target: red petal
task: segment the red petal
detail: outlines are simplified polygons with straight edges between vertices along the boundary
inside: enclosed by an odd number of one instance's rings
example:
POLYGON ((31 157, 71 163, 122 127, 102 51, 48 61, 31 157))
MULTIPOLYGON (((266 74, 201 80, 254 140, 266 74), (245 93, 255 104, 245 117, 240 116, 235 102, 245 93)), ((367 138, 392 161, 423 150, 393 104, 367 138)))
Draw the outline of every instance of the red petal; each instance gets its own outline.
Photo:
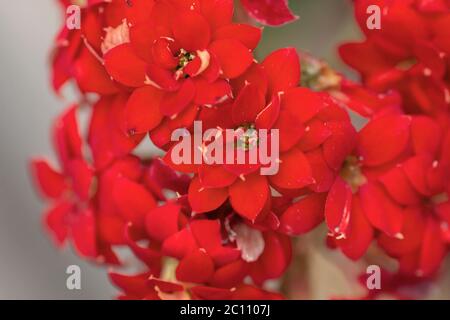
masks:
POLYGON ((162 120, 163 116, 160 112, 160 103, 162 96, 161 91, 156 89, 151 86, 145 86, 135 90, 128 100, 125 111, 126 131, 134 134, 147 132, 155 128, 162 120))
POLYGON ((401 167, 395 167, 379 178, 380 182, 384 185, 390 195, 394 200, 403 205, 415 205, 419 204, 421 200, 420 195, 415 191, 401 167))
POLYGON ((240 42, 236 40, 232 39, 216 40, 210 45, 209 49, 217 58, 220 64, 221 69, 225 78, 235 78, 239 76, 245 72, 250 66, 253 62, 253 57, 249 49, 240 42))
POLYGON ((104 95, 112 94, 118 92, 118 87, 114 83, 102 64, 93 55, 87 48, 83 48, 77 60, 74 61, 73 66, 73 74, 82 92, 96 93, 104 95))
POLYGON ((271 129, 274 125, 279 116, 280 112, 280 99, 278 95, 274 95, 272 98, 271 102, 257 115, 255 122, 256 127, 259 129, 271 129))
POLYGON ((363 256, 367 250, 372 241, 374 232, 372 227, 366 217, 361 207, 360 199, 357 197, 353 197, 349 229, 345 239, 338 240, 338 244, 341 249, 345 255, 351 259, 356 260, 363 256))
POLYGON ((447 248, 441 238, 440 228, 438 223, 432 217, 428 217, 428 219, 425 225, 425 230, 423 239, 419 265, 419 269, 418 271, 421 275, 426 276, 430 275, 436 272, 439 268, 445 256, 447 248))
POLYGON ((416 154, 427 152, 433 157, 437 152, 440 144, 442 133, 437 123, 430 118, 423 116, 416 116, 412 118, 411 127, 411 136, 414 147, 416 154))
POLYGON ((255 174, 245 176, 245 180, 239 180, 230 187, 230 202, 232 206, 237 213, 253 222, 264 207, 265 204, 269 195, 269 186, 266 177, 255 174))
POLYGON ((305 132, 305 127, 300 121, 296 114, 282 108, 275 123, 273 127, 279 129, 279 149, 281 153, 290 149, 297 144, 305 132))
POLYGON ((410 117, 401 115, 388 115, 383 117, 377 118, 371 121, 359 132, 358 151, 364 164, 370 166, 374 166, 383 164, 393 160, 400 155, 401 155, 406 148, 410 137, 410 117), (383 149, 379 147, 383 145, 383 149))
POLYGON ((153 59, 157 64, 165 69, 170 70, 175 70, 178 64, 178 60, 173 54, 171 48, 171 42, 166 38, 158 38, 154 43, 152 47, 152 55, 153 59))
POLYGON ((312 176, 312 172, 311 167, 307 159, 303 153, 296 148, 292 148, 289 152, 283 153, 280 157, 281 163, 277 174, 269 177, 269 181, 273 184, 279 187, 287 189, 295 189, 304 187, 315 182, 312 176))
POLYGON ((31 164, 31 168, 35 181, 39 188, 42 194, 47 197, 52 199, 56 199, 60 197, 66 189, 67 186, 63 175, 53 169, 46 161, 42 160, 34 160, 31 164))
POLYGON ((89 199, 94 175, 93 169, 82 159, 71 160, 68 164, 68 173, 71 178, 73 191, 75 192, 82 201, 86 201, 89 199))
POLYGON ((199 249, 194 238, 192 234, 189 230, 185 228, 169 237, 164 241, 162 248, 162 253, 167 256, 176 257, 174 258, 180 259, 197 249, 199 249))
POLYGON ((204 283, 208 281, 212 276, 214 271, 214 267, 213 262, 211 259, 203 250, 199 249, 185 257, 183 260, 181 260, 176 270, 176 274, 177 280, 185 282, 196 283, 204 283))
POLYGON ((325 192, 329 190, 334 182, 336 174, 328 165, 325 160, 321 149, 317 148, 315 151, 311 151, 305 154, 311 167, 312 171, 312 176, 315 181, 316 182, 312 185, 308 187, 315 192, 325 192))
POLYGON ((223 102, 226 98, 232 97, 232 93, 231 88, 228 82, 222 79, 218 79, 218 80, 211 83, 206 80, 202 78, 195 78, 196 95, 194 102, 198 105, 214 105, 223 102))
POLYGON ((286 91, 281 100, 281 106, 287 110, 294 114, 299 118, 302 123, 305 123, 310 120, 321 110, 325 107, 325 105, 321 97, 318 93, 302 87, 297 87, 286 91))
POLYGON ((146 229, 148 234, 151 238, 156 240, 162 242, 169 237, 178 232, 179 227, 178 224, 178 220, 180 215, 181 207, 173 203, 169 203, 150 210, 146 216, 145 221, 146 229))
POLYGON ((264 239, 265 245, 264 252, 254 264, 258 278, 254 280, 258 283, 267 279, 274 279, 279 277, 283 274, 290 263, 292 256, 291 240, 286 236, 278 234, 272 232, 264 233, 264 239))
POLYGON ((94 213, 91 209, 86 209, 86 210, 74 213, 77 214, 71 225, 71 233, 73 240, 74 246, 77 251, 81 256, 93 258, 97 256, 97 244, 96 223, 94 213))
POLYGON ((222 288, 230 288, 237 285, 241 283, 247 274, 248 270, 248 264, 241 260, 239 260, 224 266, 216 271, 213 276, 211 280, 211 285, 222 288))
POLYGON ((344 62, 356 70, 360 72, 365 75, 372 74, 381 70, 387 70, 392 67, 392 63, 382 54, 380 52, 372 42, 368 41, 361 43, 345 43, 339 47, 339 54, 344 62), (365 59, 361 59, 362 56, 365 59), (370 61, 370 63, 366 62, 370 61))
POLYGON ((230 24, 220 28, 215 32, 214 37, 215 40, 228 39, 234 39, 238 40, 248 48, 248 49, 253 50, 256 48, 261 38, 262 33, 262 29, 246 24, 230 24))
POLYGON ((203 186, 207 188, 221 188, 229 186, 235 182, 237 178, 235 175, 226 170, 220 165, 215 166, 213 165, 202 165, 199 170, 199 178, 203 186))
POLYGON ((432 166, 432 161, 429 156, 424 155, 422 156, 417 156, 410 158, 405 162, 401 166, 409 181, 416 191, 423 195, 431 195, 431 193, 428 185, 427 176, 428 171, 432 166))
POLYGON ((195 12, 191 11, 183 11, 177 15, 174 19, 172 26, 174 35, 176 40, 182 48, 189 52, 193 52, 204 49, 208 46, 211 38, 211 33, 209 25, 206 19, 201 15, 195 12))
POLYGON ((63 202, 58 204, 47 212, 45 216, 45 225, 51 232, 54 240, 58 246, 62 246, 68 235, 69 231, 67 223, 67 217, 72 209, 72 204, 65 202, 63 202))
POLYGON ((312 120, 306 124, 305 133, 298 144, 299 148, 303 151, 307 151, 315 149, 318 147, 332 135, 332 131, 328 127, 328 123, 323 122, 320 120, 312 120))
POLYGON ((413 253, 415 251, 420 247, 423 240, 423 235, 425 222, 421 210, 417 207, 405 209, 405 214, 404 225, 402 231, 403 239, 398 239, 390 237, 384 234, 380 234, 378 242, 382 248, 387 251, 388 254, 392 256, 397 257, 413 253))
POLYGON ((145 218, 147 213, 156 206, 156 202, 150 193, 141 185, 126 178, 120 177, 115 181, 113 192, 114 202, 125 220, 125 221, 134 223, 132 224, 141 230, 145 225, 145 218))
POLYGON ((214 210, 221 206, 225 201, 228 197, 228 188, 204 188, 201 184, 199 178, 194 178, 191 183, 189 188, 189 192, 188 196, 190 204, 193 210, 198 213, 202 213, 214 210))
POLYGON ((125 243, 124 234, 124 222, 122 218, 114 212, 113 214, 104 212, 100 212, 96 218, 97 220, 99 237, 104 241, 110 244, 116 244, 121 245, 125 243))
POLYGON ((178 90, 180 86, 180 82, 175 78, 175 74, 172 70, 168 70, 160 66, 153 63, 149 63, 146 67, 146 74, 150 83, 156 87, 159 87, 167 91, 174 91, 178 90))
POLYGON ((106 96, 101 98, 94 106, 90 121, 88 141, 92 151, 96 168, 100 169, 104 167, 117 157, 121 157, 130 153, 140 142, 144 137, 143 133, 129 136, 125 134, 125 126, 124 113, 128 96, 121 95, 112 97, 106 96))
POLYGON ((198 111, 198 107, 193 104, 190 105, 174 119, 170 119, 166 118, 157 128, 150 132, 150 138, 153 143, 158 147, 162 149, 167 148, 167 144, 171 143, 171 136, 174 130, 180 128, 187 128, 191 127, 197 115, 198 111))
POLYGON ((232 19, 234 6, 232 0, 210 0, 208 1, 202 1, 201 3, 202 5, 201 10, 205 18, 206 18, 213 29, 226 25, 230 24, 232 19))
POLYGON ((148 286, 147 281, 150 275, 149 273, 145 273, 132 276, 124 275, 116 273, 109 273, 109 277, 112 283, 118 287, 123 290, 126 295, 135 296, 141 298, 146 295, 150 293, 153 289, 148 286))
POLYGON ((287 0, 270 0, 266 1, 252 0, 241 0, 242 4, 250 16, 251 16, 259 22, 271 26, 278 26, 291 22, 299 18, 289 10, 287 0))
POLYGON ((166 281, 154 278, 151 275, 147 282, 148 285, 155 288, 155 290, 157 286, 159 292, 160 291, 161 291, 165 293, 172 293, 182 291, 184 290, 183 286, 179 284, 166 281))
POLYGON ((236 125, 243 125, 249 123, 254 123, 256 118, 259 113, 265 106, 265 98, 262 93, 256 85, 250 84, 243 88, 243 89, 238 96, 235 101, 232 108, 232 116, 233 120, 236 125))
POLYGON ((130 44, 126 43, 118 46, 108 51, 104 57, 105 63, 105 67, 109 74, 116 80, 128 86, 135 87, 143 86, 146 78, 146 72, 147 64, 142 60, 136 56, 130 44))
POLYGON ((324 142, 323 146, 323 150, 324 158, 329 166, 334 170, 339 171, 344 161, 350 154, 354 149, 357 136, 356 132, 353 126, 350 121, 331 121, 326 123, 327 128, 331 131, 331 136, 324 142))
POLYGON ((269 90, 268 95, 271 96, 276 93, 281 91, 285 91, 290 88, 295 87, 300 84, 300 64, 298 55, 296 49, 292 48, 287 48, 283 49, 280 49, 270 54, 262 63, 263 69, 267 73, 269 81, 269 90))
POLYGON ((218 247, 222 246, 221 225, 220 220, 194 220, 188 225, 192 233, 200 248, 203 248, 210 254, 218 247))
POLYGON ((127 20, 129 22, 133 25, 140 22, 144 22, 148 21, 151 17, 151 13, 153 8, 155 4, 155 0, 143 0, 134 2, 130 5, 126 4, 125 8, 127 20))
POLYGON ((281 224, 279 231, 291 236, 296 235, 300 235, 308 232, 316 227, 324 220, 325 198, 324 194, 313 194, 301 199, 286 210, 282 215, 280 219, 281 224))
POLYGON ((53 129, 53 139, 54 145, 59 157, 60 162, 65 170, 69 160, 77 158, 83 158, 82 149, 82 139, 80 135, 79 130, 76 113, 78 105, 73 105, 55 121, 53 129))
POLYGON ((328 194, 325 207, 325 216, 328 227, 335 237, 345 237, 347 233, 352 213, 352 201, 353 197, 351 188, 347 183, 343 181, 341 177, 337 177, 328 194))
MULTIPOLYGON (((240 92, 243 88, 249 84, 254 84, 258 86, 262 92, 266 95, 268 87, 268 77, 260 63, 253 62, 251 66, 246 70, 244 74, 235 79, 231 79, 231 83, 235 92, 240 92)), ((267 100, 269 100, 274 96, 270 96, 267 100)))
POLYGON ((166 93, 162 99, 160 106, 160 110, 163 115, 169 116, 173 116, 178 114, 184 110, 191 102, 195 96, 195 87, 193 81, 190 79, 184 80, 181 86, 178 90, 174 92, 170 92, 166 93))
POLYGON ((238 248, 220 246, 215 249, 209 253, 214 262, 217 267, 220 267, 228 264, 239 259, 241 256, 241 252, 238 248))
POLYGON ((385 233, 390 236, 398 238, 402 236, 401 233, 403 226, 404 214, 402 209, 392 201, 382 188, 382 187, 374 183, 370 182, 360 187, 360 194, 362 207, 366 215, 371 224, 385 233))

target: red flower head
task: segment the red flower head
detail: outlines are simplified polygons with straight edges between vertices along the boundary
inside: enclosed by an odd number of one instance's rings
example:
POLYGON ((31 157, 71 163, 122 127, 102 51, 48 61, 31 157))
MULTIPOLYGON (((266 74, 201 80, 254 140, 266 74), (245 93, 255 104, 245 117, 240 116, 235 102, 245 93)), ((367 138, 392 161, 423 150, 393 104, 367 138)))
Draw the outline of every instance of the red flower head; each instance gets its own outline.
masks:
MULTIPOLYGON (((110 274, 111 281, 120 289, 122 299, 282 299, 282 294, 266 291, 267 281, 283 278, 292 259, 291 237, 303 235, 324 222, 328 229, 327 244, 355 260, 361 258, 373 243, 399 264, 396 273, 382 272, 383 289, 368 293, 363 299, 374 299, 385 293, 401 299, 404 287, 431 279, 438 271, 450 244, 450 36, 450 0, 355 0, 355 15, 365 35, 364 42, 343 44, 340 49, 341 57, 361 74, 364 85, 349 80, 318 59, 302 53, 302 63, 295 48, 278 49, 260 63, 252 57, 261 37, 261 28, 233 22, 234 0, 90 0, 81 2, 81 30, 64 25, 57 38, 53 56, 53 86, 57 93, 68 80, 75 80, 89 113, 87 135, 79 134, 76 104, 58 118, 52 134, 61 169, 55 171, 46 160, 34 160, 31 167, 40 191, 50 203, 44 222, 58 245, 71 241, 79 256, 113 264, 121 264, 114 251, 118 247, 130 249, 142 269, 137 275, 110 274), (368 6, 380 9, 381 29, 370 29, 368 6), (367 119, 358 133, 352 124, 348 108, 367 119), (164 152, 156 157, 153 149, 137 148, 148 134, 152 143, 164 152)), ((262 1, 240 0, 244 9, 255 19, 267 25, 280 25, 295 19, 284 0, 262 1)), ((75 1, 59 0, 64 9, 75 1)))
MULTIPOLYGON (((261 35, 261 29, 243 24, 231 24, 233 5, 232 0, 222 1, 191 1, 182 2, 172 1, 156 1, 146 16, 134 21, 126 20, 108 29, 106 37, 103 42, 102 49, 106 70, 116 81, 134 90, 127 107, 127 132, 132 134, 146 132, 156 128, 164 115, 173 119, 183 115, 184 111, 200 105, 212 105, 223 101, 231 96, 231 88, 226 80, 238 77, 252 64, 253 58, 251 51, 257 46, 261 35)), ((165 122, 162 127, 168 127, 165 122)), ((149 3, 154 1, 142 1, 149 3)))
POLYGON ((97 198, 98 206, 99 231, 104 239, 109 243, 115 245, 128 243, 125 236, 125 230, 128 224, 133 224, 134 236, 138 238, 145 238, 145 218, 149 211, 157 207, 158 201, 166 201, 165 192, 169 192, 185 193, 190 180, 187 176, 179 175, 162 163, 160 159, 155 159, 148 163, 142 163, 139 158, 132 156, 127 156, 116 161, 106 169, 99 175, 98 182, 99 189, 97 198))
MULTIPOLYGON (((439 125, 430 118, 420 116, 412 117, 399 114, 386 114, 372 120, 360 131, 357 148, 354 156, 348 158, 327 197, 325 205, 325 215, 332 239, 332 246, 337 246, 350 258, 357 259, 363 255, 374 238, 378 239, 380 246, 391 256, 400 260, 400 270, 408 274, 428 276, 434 273, 438 268, 446 251, 446 216, 448 197, 448 136, 439 125), (424 141, 435 141, 432 144, 424 141)), ((294 206, 305 206, 307 200, 302 200, 294 206)))
POLYGON ((405 103, 404 108, 407 113, 415 113, 422 112, 433 115, 441 113, 448 110, 450 104, 449 61, 450 47, 448 42, 450 25, 450 11, 447 4, 443 1, 392 1, 380 0, 376 1, 359 0, 355 2, 355 15, 366 36, 366 41, 359 43, 350 43, 340 46, 340 53, 344 61, 361 73, 364 83, 370 88, 382 93, 389 89, 397 89, 401 94, 405 103), (367 24, 368 15, 367 8, 376 4, 381 10, 380 29, 368 29, 367 24))
POLYGON ((193 215, 182 196, 150 211, 146 217, 147 246, 138 245, 136 241, 136 229, 134 224, 130 224, 126 233, 127 241, 134 254, 148 266, 149 271, 137 276, 130 277, 113 274, 112 279, 125 293, 127 298, 173 299, 243 299, 264 298, 269 299, 280 298, 279 295, 265 292, 257 287, 267 280, 280 277, 286 269, 290 261, 291 253, 290 239, 266 228, 256 228, 244 221, 229 208, 225 206, 206 215, 193 215), (243 285, 244 278, 250 276, 256 286, 243 285))
MULTIPOLYGON (((208 164, 181 166, 173 165, 179 170, 198 173, 192 182, 189 191, 190 204, 195 212, 202 213, 214 210, 220 206, 228 199, 236 212, 245 218, 254 221, 258 218, 263 219, 270 205, 271 195, 270 186, 284 194, 300 194, 312 191, 321 192, 329 190, 334 177, 334 173, 351 150, 354 138, 354 130, 345 111, 336 105, 327 94, 314 93, 308 89, 297 87, 300 80, 300 70, 298 56, 294 49, 282 49, 268 56, 261 65, 255 64, 242 76, 232 82, 237 97, 234 102, 202 109, 198 118, 206 129, 214 128, 238 130, 269 130, 269 141, 275 141, 271 130, 279 129, 279 147, 280 154, 276 161, 280 168, 275 174, 266 176, 260 174, 259 170, 268 165, 259 161, 255 164, 240 164, 236 161, 217 165, 208 164)), ((253 148, 248 141, 241 144, 239 142, 230 144, 236 149, 243 148, 247 160, 253 148)), ((261 137, 257 136, 254 148, 260 148, 261 137)), ((207 155, 209 144, 205 144, 202 149, 207 155)), ((165 159, 172 163, 170 150, 165 159)))
POLYGON ((72 107, 56 120, 53 132, 53 139, 61 166, 61 172, 54 170, 46 160, 33 160, 32 165, 32 170, 38 186, 43 196, 51 201, 51 206, 45 217, 45 224, 51 233, 58 246, 63 245, 66 240, 71 239, 77 252, 82 256, 90 258, 96 258, 100 257, 100 251, 96 228, 95 209, 92 194, 94 178, 94 171, 84 159, 82 152, 82 141, 78 131, 76 116, 77 105, 72 107))

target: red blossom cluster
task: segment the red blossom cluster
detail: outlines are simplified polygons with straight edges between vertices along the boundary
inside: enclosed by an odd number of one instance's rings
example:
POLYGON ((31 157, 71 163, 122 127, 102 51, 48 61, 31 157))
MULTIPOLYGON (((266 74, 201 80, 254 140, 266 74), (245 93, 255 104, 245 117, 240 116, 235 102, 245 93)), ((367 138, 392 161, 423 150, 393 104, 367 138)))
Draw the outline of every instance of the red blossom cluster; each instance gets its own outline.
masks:
MULTIPOLYGON (((399 263, 397 274, 387 276, 393 294, 402 279, 433 277, 439 269, 450 242, 450 116, 450 4, 444 0, 426 1, 414 0, 354 0, 356 17, 366 35, 363 43, 341 45, 340 52, 344 60, 362 74, 362 84, 351 82, 314 59, 301 59, 294 48, 279 49, 258 62, 252 54, 261 39, 262 28, 233 21, 233 0, 91 0, 82 7, 81 29, 69 30, 65 24, 58 35, 52 57, 53 87, 57 93, 68 82, 74 83, 86 100, 67 109, 54 123, 53 140, 60 164, 57 170, 45 160, 33 160, 32 170, 39 189, 50 205, 45 215, 45 224, 58 245, 71 242, 79 255, 102 264, 123 265, 116 249, 127 247, 142 264, 142 272, 135 275, 110 273, 111 281, 122 290, 121 299, 280 299, 282 294, 268 290, 268 280, 281 279, 292 261, 292 238, 311 232, 323 223, 329 231, 322 235, 330 248, 337 248, 350 259, 361 259, 372 244, 399 263), (170 139, 174 130, 184 128, 192 132, 195 121, 201 121, 204 129, 235 130, 242 128, 279 130, 279 170, 273 175, 261 175, 260 168, 268 164, 180 164, 172 161, 171 154, 178 144, 170 139), (383 12, 381 30, 366 30, 367 7, 376 2, 383 12), (158 157, 149 152, 144 156, 134 151, 149 139, 165 155, 158 157), (355 130, 348 110, 356 111, 368 121, 361 130, 355 130), (90 115, 87 132, 80 129, 77 113, 87 111, 90 115), (86 97, 92 93, 98 98, 93 103, 86 97)), ((287 22, 290 14, 286 6, 271 12, 270 1, 263 1, 267 7, 254 9, 255 1, 242 0, 242 5, 252 13, 276 12, 273 16, 263 15, 268 25, 287 22)), ((72 2, 59 0, 64 9, 72 2)), ((211 145, 204 143, 202 153, 206 153, 211 145)))

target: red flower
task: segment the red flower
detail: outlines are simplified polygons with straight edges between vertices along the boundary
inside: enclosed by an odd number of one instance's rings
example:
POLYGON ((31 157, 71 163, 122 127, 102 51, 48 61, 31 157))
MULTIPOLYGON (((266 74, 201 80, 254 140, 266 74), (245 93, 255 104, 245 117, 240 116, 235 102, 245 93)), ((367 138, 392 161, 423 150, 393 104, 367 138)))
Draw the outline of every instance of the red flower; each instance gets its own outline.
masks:
POLYGON ((149 242, 148 246, 137 245, 135 224, 130 224, 126 233, 128 244, 136 256, 148 266, 148 272, 135 276, 124 276, 112 274, 113 282, 123 290, 126 298, 169 299, 230 299, 279 298, 278 295, 265 292, 257 287, 243 285, 244 278, 250 276, 256 285, 260 285, 267 280, 280 277, 290 262, 291 248, 290 241, 287 237, 268 230, 261 230, 245 223, 229 209, 225 207, 210 214, 220 218, 209 220, 204 216, 192 216, 182 197, 151 210, 146 217, 146 229, 149 242))
POLYGON ((32 165, 32 170, 38 186, 43 196, 51 202, 51 206, 45 217, 45 223, 59 247, 67 240, 71 239, 77 252, 82 256, 90 258, 98 258, 100 253, 96 230, 95 207, 92 201, 92 190, 94 175, 94 171, 84 159, 82 153, 82 141, 79 133, 75 113, 78 106, 72 106, 56 121, 53 133, 53 138, 61 166, 61 172, 54 170, 46 160, 33 160, 32 165))
POLYGON ((128 95, 124 94, 120 95, 102 96, 92 107, 92 111, 89 123, 88 142, 91 149, 94 162, 97 169, 103 169, 115 160, 127 155, 135 149, 145 136, 145 134, 127 135, 125 129, 125 118, 126 106, 128 95))
POLYGON ((280 300, 284 298, 281 295, 267 291, 251 285, 242 284, 232 289, 228 289, 205 286, 193 286, 187 289, 176 283, 153 278, 150 273, 145 273, 134 275, 126 275, 114 273, 109 274, 112 283, 121 289, 122 293, 118 298, 124 300, 185 300, 189 299, 196 300, 280 300))
POLYGON ((336 243, 349 258, 357 259, 363 255, 373 238, 373 226, 390 237, 401 239, 403 236, 402 232, 404 216, 401 206, 391 199, 386 191, 378 180, 379 175, 398 163, 401 158, 406 153, 410 136, 410 118, 402 115, 393 114, 379 117, 369 122, 359 133, 358 144, 355 156, 348 158, 341 172, 341 177, 337 178, 328 195, 325 206, 326 221, 329 228, 331 236, 335 237, 336 243))
POLYGON ((174 118, 193 105, 213 105, 231 96, 231 89, 226 79, 239 77, 252 63, 253 59, 251 51, 258 45, 262 30, 248 25, 231 23, 233 4, 231 0, 225 1, 189 1, 182 4, 172 1, 160 1, 154 4, 146 17, 134 23, 126 21, 109 29, 102 48, 106 69, 113 78, 127 87, 135 88, 127 107, 127 132, 142 133, 154 129, 159 123, 163 116, 174 118))
POLYGON ((361 257, 375 238, 383 249, 391 256, 399 260, 401 272, 411 275, 430 276, 438 269, 446 251, 448 215, 448 199, 449 155, 447 126, 441 127, 430 118, 421 116, 411 117, 398 114, 386 114, 372 120, 359 132, 358 145, 353 156, 349 157, 342 168, 340 176, 336 179, 327 196, 325 203, 322 197, 313 195, 302 199, 296 203, 281 216, 282 228, 294 234, 301 234, 310 230, 306 226, 314 226, 320 222, 323 207, 327 225, 330 231, 330 245, 339 247, 349 258, 356 259, 361 257))
MULTIPOLYGON (((368 293, 363 299, 374 299, 385 293, 401 299, 404 288, 432 278, 438 272, 450 244, 450 77, 449 0, 355 0, 355 15, 367 38, 361 43, 344 44, 340 49, 341 57, 361 74, 364 85, 349 80, 318 59, 302 53, 301 71, 298 53, 292 47, 275 51, 260 63, 252 56, 261 36, 260 28, 232 22, 233 0, 88 0, 82 4, 81 30, 60 29, 52 59, 54 88, 58 93, 67 81, 75 80, 89 113, 87 135, 79 132, 75 105, 58 118, 52 134, 61 169, 55 171, 47 161, 38 159, 31 166, 41 193, 51 203, 44 222, 58 245, 70 241, 82 257, 113 264, 121 264, 114 251, 118 247, 129 249, 142 267, 135 276, 110 273, 111 281, 122 290, 121 299, 281 299, 281 294, 265 291, 266 282, 284 276, 292 258, 291 237, 306 234, 324 222, 328 229, 327 244, 355 260, 361 258, 373 243, 399 264, 396 273, 382 272, 383 289, 368 293), (369 4, 381 7, 381 29, 371 30, 367 24, 369 4), (174 130, 197 134, 198 122, 202 124, 201 141, 173 141, 174 130), (158 159, 151 150, 136 150, 148 133, 152 143, 164 151, 158 159), (352 125, 348 108, 367 119, 359 133, 352 125), (182 159, 191 158, 188 164, 172 156, 182 149, 182 159), (89 92, 97 95, 93 104, 89 92), (235 134, 230 142, 227 134, 235 134)), ((284 0, 263 1, 241 0, 244 9, 255 19, 267 25, 280 25, 295 19, 284 0)), ((74 1, 58 0, 64 10, 74 1)))
POLYGON ((163 193, 168 191, 182 193, 186 193, 188 184, 190 180, 187 176, 177 174, 158 159, 153 160, 147 164, 142 163, 139 158, 132 156, 127 156, 117 160, 102 172, 98 178, 98 192, 97 196, 98 208, 99 231, 106 242, 115 245, 127 243, 125 231, 129 223, 133 225, 134 237, 141 238, 146 238, 145 225, 146 214, 157 206, 157 201, 166 201, 167 197, 163 193))
MULTIPOLYGON (((106 23, 113 21, 115 18, 113 7, 125 2, 116 0, 112 3, 105 3, 102 1, 89 1, 87 5, 81 9, 81 29, 68 30, 65 21, 56 39, 52 55, 52 84, 55 91, 59 93, 63 85, 69 80, 74 80, 82 93, 87 93, 92 92, 106 95, 118 92, 119 88, 110 78, 103 65, 99 54, 101 46, 103 29, 107 27, 106 23)), ((66 15, 66 9, 71 4, 70 1, 60 1, 62 5, 64 15, 66 15)))
POLYGON ((407 113, 417 113, 421 112, 433 115, 441 113, 449 109, 450 101, 450 96, 448 76, 449 72, 449 59, 450 49, 448 41, 448 34, 450 18, 448 7, 441 1, 378 1, 356 0, 355 5, 355 12, 358 21, 367 38, 363 43, 350 43, 340 46, 340 54, 344 61, 361 73, 364 83, 370 88, 382 93, 389 89, 399 90, 404 101, 404 108, 407 113), (368 18, 367 9, 368 5, 378 5, 385 14, 381 18, 381 29, 369 30, 366 24, 368 18))
MULTIPOLYGON (((351 150, 354 137, 354 130, 345 112, 336 105, 328 95, 315 93, 305 88, 296 87, 300 80, 300 71, 297 53, 292 49, 284 49, 275 52, 265 59, 261 65, 255 64, 241 77, 237 79, 233 83, 237 97, 233 103, 202 109, 199 116, 206 130, 210 128, 233 129, 240 128, 249 129, 278 129, 280 137, 279 144, 280 153, 279 170, 276 174, 267 177, 255 172, 264 165, 260 162, 255 165, 228 164, 220 165, 203 164, 199 166, 173 166, 179 170, 198 173, 198 177, 192 181, 189 192, 189 201, 194 211, 200 213, 211 211, 222 205, 228 198, 234 210, 247 219, 255 221, 270 202, 269 185, 283 193, 302 193, 302 187, 321 192, 327 191, 331 185, 336 170, 351 150)), ((165 157, 169 163, 172 155, 170 151, 165 157)), ((246 150, 247 159, 250 151, 246 150)))

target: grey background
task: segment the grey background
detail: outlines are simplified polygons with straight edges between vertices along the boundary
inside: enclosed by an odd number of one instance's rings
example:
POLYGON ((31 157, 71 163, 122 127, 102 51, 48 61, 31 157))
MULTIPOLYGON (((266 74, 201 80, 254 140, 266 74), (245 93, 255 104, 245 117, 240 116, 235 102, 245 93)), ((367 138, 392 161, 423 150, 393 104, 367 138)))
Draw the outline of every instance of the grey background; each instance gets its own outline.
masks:
MULTIPOLYGON (((28 160, 34 155, 53 156, 49 140, 49 129, 53 119, 69 102, 55 97, 49 88, 47 59, 49 50, 61 18, 54 0, 0 0, 0 37, 1 41, 0 60, 0 204, 0 299, 108 299, 114 296, 115 290, 108 282, 105 270, 83 262, 66 249, 62 251, 56 250, 43 230, 41 223, 42 202, 35 194, 28 175, 28 160), (79 264, 82 270, 82 291, 70 291, 66 289, 66 267, 72 264, 79 264)), ((343 0, 290 0, 293 10, 302 17, 299 21, 282 29, 266 28, 263 43, 258 54, 262 56, 275 48, 293 45, 328 59, 334 66, 341 68, 335 53, 335 45, 343 39, 355 39, 358 35, 352 19, 349 1, 343 0)))

